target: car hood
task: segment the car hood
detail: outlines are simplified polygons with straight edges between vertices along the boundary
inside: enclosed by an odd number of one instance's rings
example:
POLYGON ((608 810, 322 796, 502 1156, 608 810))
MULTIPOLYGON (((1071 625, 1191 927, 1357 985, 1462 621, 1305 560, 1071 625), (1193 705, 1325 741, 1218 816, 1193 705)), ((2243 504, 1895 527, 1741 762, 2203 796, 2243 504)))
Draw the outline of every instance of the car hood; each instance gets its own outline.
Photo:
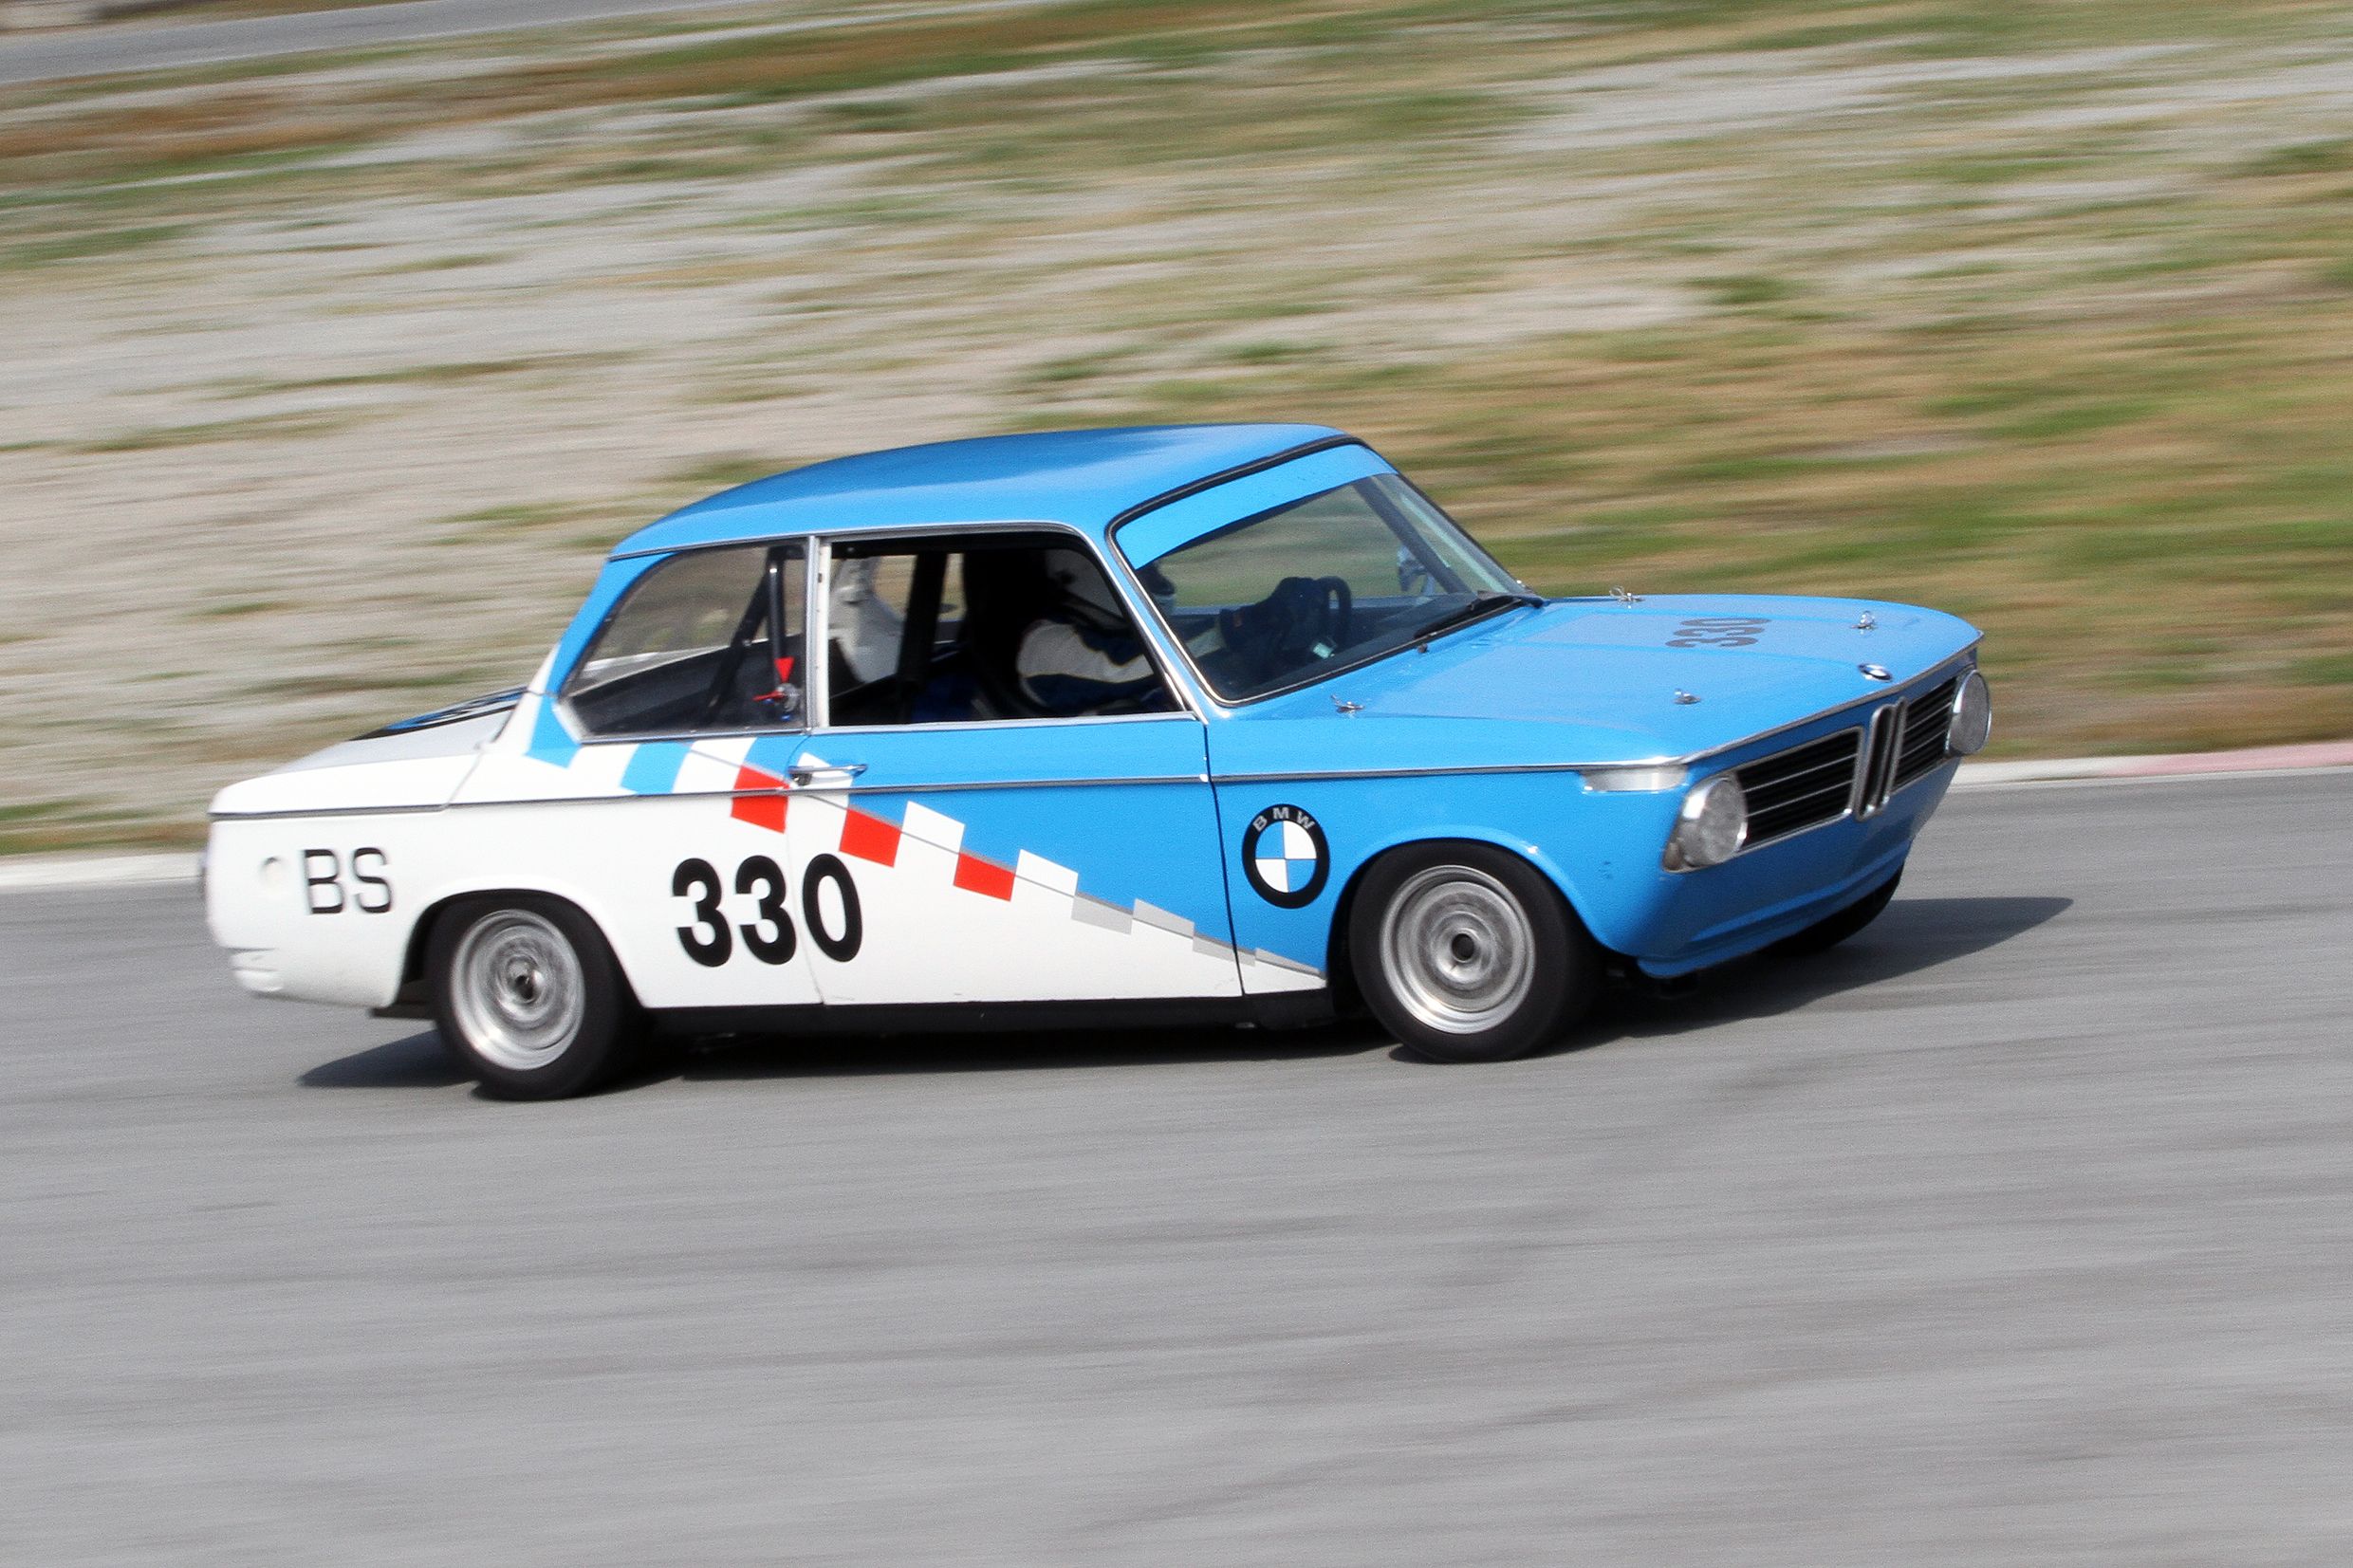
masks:
POLYGON ((1424 653, 1409 649, 1283 697, 1238 710, 1241 719, 1333 721, 1316 745, 1369 753, 1333 766, 1411 766, 1417 752, 1433 766, 1628 761, 1705 753, 1901 686, 1961 655, 1979 639, 1975 629, 1954 617, 1919 607, 1866 600, 1758 596, 1661 596, 1626 602, 1612 599, 1557 600, 1538 609, 1510 610, 1434 641, 1424 653), (1886 671, 1886 680, 1863 673, 1865 665, 1886 671))
POLYGON ((341 811, 439 805, 451 799, 483 748, 500 733, 523 693, 515 688, 386 726, 361 737, 330 746, 265 775, 229 785, 211 803, 213 815, 243 815, 324 810, 341 811))

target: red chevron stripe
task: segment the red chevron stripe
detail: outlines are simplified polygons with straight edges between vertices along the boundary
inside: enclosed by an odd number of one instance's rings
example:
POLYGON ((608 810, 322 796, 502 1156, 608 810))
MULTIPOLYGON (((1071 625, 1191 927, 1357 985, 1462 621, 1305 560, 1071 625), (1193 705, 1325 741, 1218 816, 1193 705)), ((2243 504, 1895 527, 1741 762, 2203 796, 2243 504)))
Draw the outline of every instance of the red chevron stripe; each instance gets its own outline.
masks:
POLYGON ((843 854, 887 866, 894 865, 901 835, 901 828, 880 818, 852 808, 845 811, 840 847, 843 854))
MULTIPOLYGON (((786 828, 788 801, 784 793, 761 794, 736 794, 732 802, 731 815, 733 819, 781 834, 786 828)), ((748 766, 741 766, 733 786, 736 791, 782 791, 784 779, 748 766)))
POLYGON ((1003 900, 1011 900, 1015 879, 1011 869, 970 853, 959 853, 953 880, 954 886, 1003 900))

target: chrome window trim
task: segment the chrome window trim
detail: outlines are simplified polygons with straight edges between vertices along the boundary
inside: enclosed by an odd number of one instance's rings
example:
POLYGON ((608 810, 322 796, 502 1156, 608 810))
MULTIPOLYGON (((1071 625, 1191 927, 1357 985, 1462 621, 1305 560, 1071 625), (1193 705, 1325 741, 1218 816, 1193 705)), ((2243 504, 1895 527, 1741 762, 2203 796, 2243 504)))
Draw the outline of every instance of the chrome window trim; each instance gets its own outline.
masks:
MULTIPOLYGON (((798 723, 753 729, 738 729, 606 733, 592 733, 575 711, 571 700, 571 690, 600 642, 626 605, 670 561, 692 551, 637 551, 627 559, 660 558, 627 586, 597 624, 559 688, 536 694, 551 705, 577 745, 641 744, 649 741, 805 733, 808 728, 806 700, 798 723)), ((776 551, 802 545, 806 581, 810 574, 806 564, 809 560, 806 536, 787 534, 769 538, 737 541, 722 545, 695 546, 692 550, 728 548, 759 549, 769 557, 768 570, 773 570, 776 551)), ((781 633, 771 627, 769 639, 772 649, 781 633)))
MULTIPOLYGON (((1141 594, 1154 634, 1167 637, 1205 707, 1223 716, 1312 688, 1409 652, 1453 638, 1456 634, 1488 625, 1493 617, 1483 613, 1436 634, 1317 669, 1291 683, 1235 698, 1226 698, 1211 684, 1148 592, 1141 594)), ((1296 458, 1344 446, 1360 446, 1381 462, 1380 454, 1362 440, 1349 437, 1314 443, 1296 452, 1179 490, 1122 514, 1104 531, 1105 550, 1141 589, 1139 578, 1117 542, 1116 529, 1170 502, 1206 492, 1232 479, 1275 470, 1296 458)), ((1461 538, 1510 581, 1520 582, 1472 533, 1392 466, 1385 474, 1366 475, 1249 512, 1204 533, 1180 549, 1219 533, 1244 526, 1375 478, 1392 477, 1415 490, 1461 538)), ((1494 610, 1506 609, 1520 601, 1497 600, 1494 610)))
POLYGON ((1158 722, 1199 723, 1195 716, 1180 710, 1153 712, 998 719, 961 719, 905 725, 863 724, 821 727, 824 733, 832 735, 892 734, 917 729, 929 733, 958 730, 994 732, 1009 730, 1158 722))
POLYGON ((829 720, 829 692, 828 669, 830 655, 829 591, 831 578, 830 550, 824 535, 801 535, 805 545, 805 646, 809 669, 806 672, 804 711, 809 733, 824 728, 829 720))
POLYGON ((993 729, 1015 725, 1095 723, 1109 719, 1188 717, 1205 723, 1198 697, 1190 685, 1190 668, 1173 660, 1157 637, 1157 618, 1148 596, 1119 561, 1115 566, 1092 535, 1069 524, 1047 519, 1022 519, 917 525, 909 527, 806 534, 812 566, 807 574, 812 597, 807 618, 812 657, 812 686, 817 693, 805 704, 811 717, 809 732, 934 732, 954 728, 993 729), (1048 532, 1070 537, 1094 561, 1121 599, 1162 681, 1180 707, 1175 712, 1112 715, 1084 715, 1049 719, 960 720, 899 725, 834 727, 830 721, 829 681, 831 650, 829 613, 830 551, 835 544, 976 534, 1048 532), (1148 608, 1139 613, 1139 599, 1148 608))

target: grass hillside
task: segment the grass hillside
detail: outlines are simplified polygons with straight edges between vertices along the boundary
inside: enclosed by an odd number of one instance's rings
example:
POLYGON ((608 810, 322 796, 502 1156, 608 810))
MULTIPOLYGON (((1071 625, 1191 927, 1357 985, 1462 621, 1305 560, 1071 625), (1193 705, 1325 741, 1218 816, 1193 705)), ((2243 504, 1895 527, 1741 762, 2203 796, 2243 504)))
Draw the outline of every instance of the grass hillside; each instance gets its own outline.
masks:
POLYGON ((2353 12, 2285 0, 2024 0, 2010 6, 1747 0, 1414 4, 1136 0, 1007 7, 787 6, 0 93, 0 747, 9 765, 0 849, 184 840, 215 784, 321 740, 528 673, 612 539, 641 519, 745 475, 865 447, 1007 429, 1160 419, 1313 418, 1367 434, 1542 588, 1844 592, 1935 603, 1984 626, 2005 753, 2185 748, 2353 735, 2353 12))

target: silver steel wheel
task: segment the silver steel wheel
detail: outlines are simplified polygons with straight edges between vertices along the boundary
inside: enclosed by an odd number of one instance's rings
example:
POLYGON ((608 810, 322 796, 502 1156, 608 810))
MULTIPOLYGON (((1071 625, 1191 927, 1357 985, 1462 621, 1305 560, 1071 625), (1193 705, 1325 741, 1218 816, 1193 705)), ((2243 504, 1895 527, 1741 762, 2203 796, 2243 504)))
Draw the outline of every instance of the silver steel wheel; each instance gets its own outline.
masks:
POLYGON ((1384 913, 1380 933, 1381 959, 1399 1004, 1420 1024, 1446 1034, 1475 1034, 1503 1022, 1528 997, 1535 977, 1536 937, 1524 908, 1500 880, 1470 866, 1436 866, 1416 874, 1399 888, 1384 913))
POLYGON ((580 1034, 586 1011, 586 983, 579 954, 561 931, 542 915, 508 909, 482 917, 464 933, 451 966, 449 1004, 469 1046, 498 1066, 526 1072, 556 1061, 580 1034))

